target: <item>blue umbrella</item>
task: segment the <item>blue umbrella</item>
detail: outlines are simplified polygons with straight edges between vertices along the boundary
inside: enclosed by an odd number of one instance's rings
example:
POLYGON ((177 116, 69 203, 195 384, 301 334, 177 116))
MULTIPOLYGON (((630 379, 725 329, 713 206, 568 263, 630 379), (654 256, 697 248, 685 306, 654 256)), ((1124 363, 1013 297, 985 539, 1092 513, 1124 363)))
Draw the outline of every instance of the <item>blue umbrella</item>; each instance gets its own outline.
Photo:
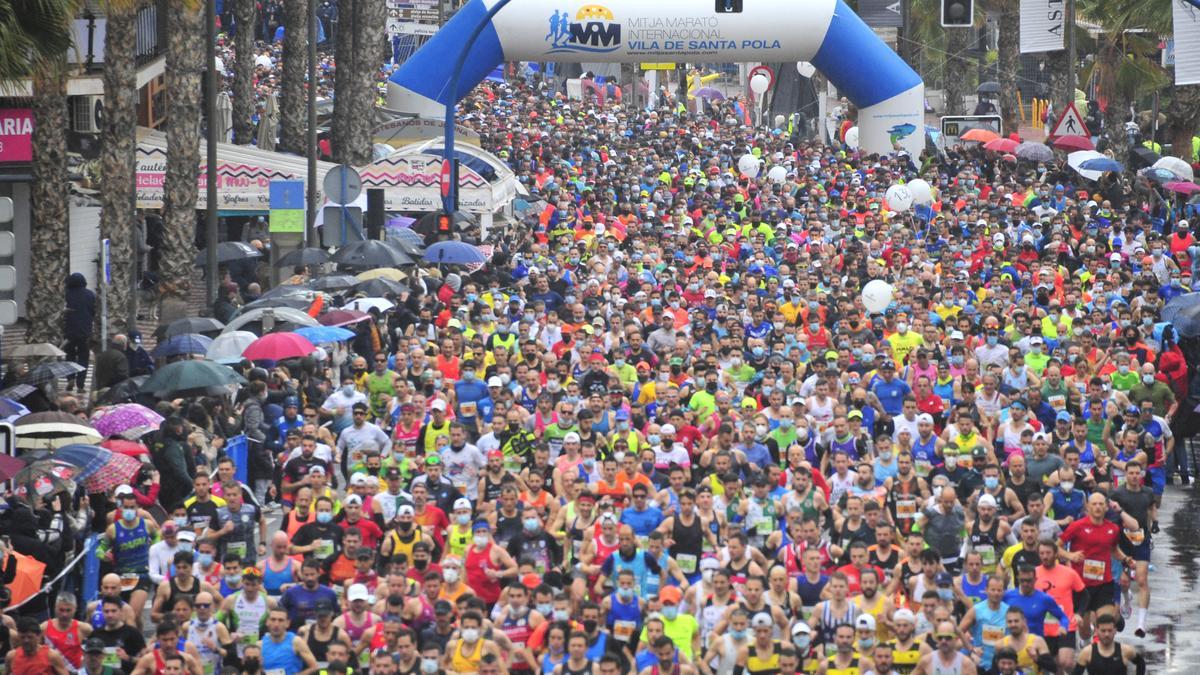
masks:
POLYGON ((1106 172, 1119 172, 1124 170, 1124 166, 1119 162, 1113 159, 1105 157, 1088 159, 1080 164, 1080 168, 1086 170, 1106 172))
POLYGON ((475 246, 459 241, 445 241, 436 243, 426 249, 423 258, 426 262, 448 264, 460 264, 485 263, 487 259, 484 253, 475 246))
POLYGON ((1160 317, 1161 321, 1170 323, 1174 321, 1177 315, 1186 308, 1200 304, 1200 292, 1192 292, 1177 296, 1169 301, 1163 308, 1160 313, 1160 317))
POLYGON ((0 398, 0 421, 11 421, 17 417, 21 416, 30 412, 26 407, 17 402, 7 398, 0 398))
POLYGON ((47 460, 76 467, 78 472, 73 479, 82 480, 100 470, 112 457, 111 451, 99 446, 77 443, 68 445, 49 451, 40 450, 27 453, 28 461, 47 460))
POLYGON ((1184 307, 1175 313, 1173 319, 1173 323, 1175 331, 1180 337, 1185 338, 1195 337, 1200 335, 1200 303, 1193 303, 1184 307))
POLYGON ((307 326, 299 328, 292 332, 307 339, 315 345, 318 344, 339 342, 353 338, 356 334, 352 331, 341 327, 320 325, 318 326, 307 326))
POLYGON ((151 354, 156 358, 163 358, 188 354, 205 354, 212 342, 211 338, 198 334, 184 334, 174 336, 157 346, 151 354))

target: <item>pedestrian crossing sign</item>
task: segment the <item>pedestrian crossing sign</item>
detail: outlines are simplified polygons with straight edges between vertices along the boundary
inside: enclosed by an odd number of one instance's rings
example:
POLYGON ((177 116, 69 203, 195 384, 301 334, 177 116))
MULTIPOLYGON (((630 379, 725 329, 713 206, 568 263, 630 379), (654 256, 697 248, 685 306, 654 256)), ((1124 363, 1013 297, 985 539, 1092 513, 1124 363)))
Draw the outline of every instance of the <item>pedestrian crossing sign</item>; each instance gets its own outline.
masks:
POLYGON ((1054 138, 1066 135, 1077 135, 1087 137, 1091 136, 1082 117, 1077 108, 1073 100, 1067 106, 1064 112, 1058 120, 1050 134, 1050 137, 1054 138))

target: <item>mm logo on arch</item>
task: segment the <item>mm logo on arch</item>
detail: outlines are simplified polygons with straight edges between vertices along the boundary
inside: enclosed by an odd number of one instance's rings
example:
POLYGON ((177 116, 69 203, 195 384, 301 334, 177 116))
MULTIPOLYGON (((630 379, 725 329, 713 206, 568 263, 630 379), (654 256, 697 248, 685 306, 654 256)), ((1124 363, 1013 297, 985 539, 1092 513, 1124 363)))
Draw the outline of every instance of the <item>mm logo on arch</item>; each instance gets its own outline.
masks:
POLYGON ((566 10, 556 10, 549 18, 549 29, 545 39, 550 45, 549 54, 564 53, 606 53, 615 51, 621 47, 621 25, 615 21, 613 13, 606 6, 590 4, 581 7, 573 16, 566 10))

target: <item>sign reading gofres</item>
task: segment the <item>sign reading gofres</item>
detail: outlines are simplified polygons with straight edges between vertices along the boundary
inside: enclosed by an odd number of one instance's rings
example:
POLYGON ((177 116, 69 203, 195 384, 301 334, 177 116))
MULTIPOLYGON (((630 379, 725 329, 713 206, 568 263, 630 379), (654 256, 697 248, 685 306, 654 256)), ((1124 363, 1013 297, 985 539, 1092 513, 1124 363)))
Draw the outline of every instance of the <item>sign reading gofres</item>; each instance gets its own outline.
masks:
MULTIPOLYGON (((676 3, 647 3, 642 0, 607 0, 604 4, 586 3, 565 3, 561 0, 534 0, 521 4, 526 13, 500 12, 493 21, 508 60, 550 60, 619 61, 648 57, 640 60, 685 62, 710 57, 723 61, 782 61, 812 58, 824 37, 818 30, 781 34, 777 26, 762 18, 770 13, 716 13, 711 4, 688 5, 682 12, 676 3), (529 21, 531 15, 544 17, 538 21, 529 21)), ((814 15, 814 25, 828 25, 835 3, 830 0, 817 0, 806 7, 805 12, 814 15)), ((777 6, 780 13, 796 11, 788 0, 755 0, 777 6)))

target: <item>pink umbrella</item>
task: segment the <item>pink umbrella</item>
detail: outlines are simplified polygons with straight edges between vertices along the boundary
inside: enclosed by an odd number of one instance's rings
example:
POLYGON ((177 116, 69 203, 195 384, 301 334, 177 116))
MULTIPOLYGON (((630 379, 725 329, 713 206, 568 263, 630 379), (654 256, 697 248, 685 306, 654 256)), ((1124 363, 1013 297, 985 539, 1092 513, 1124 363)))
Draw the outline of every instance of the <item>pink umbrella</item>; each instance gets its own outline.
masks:
POLYGON ((106 438, 119 437, 129 440, 135 440, 146 434, 159 428, 164 418, 154 411, 142 405, 134 403, 130 403, 100 408, 91 416, 92 426, 106 438))
POLYGON ((1187 195, 1200 191, 1200 185, 1193 182, 1181 181, 1173 181, 1165 184, 1164 187, 1168 190, 1187 195))
POLYGON ((110 439, 102 442, 98 445, 113 452, 136 458, 143 456, 149 456, 149 450, 144 444, 132 441, 121 439, 110 439))
POLYGON ((987 150, 1005 153, 1014 153, 1020 143, 1007 138, 999 138, 988 142, 982 146, 987 150))
POLYGON ((90 493, 103 493, 119 485, 130 483, 135 477, 142 466, 142 462, 136 458, 123 454, 113 453, 106 463, 100 469, 83 480, 84 487, 90 493))
POLYGON ((317 317, 318 322, 322 325, 329 326, 341 327, 353 324, 371 318, 368 313, 355 310, 345 309, 337 309, 328 312, 317 317))
POLYGON ((1094 150, 1095 146, 1088 138, 1077 135, 1063 135, 1054 140, 1052 144, 1055 148, 1073 151, 1090 150, 1094 150))
POLYGON ((264 360, 277 361, 307 356, 313 353, 316 348, 311 342, 302 336, 287 332, 280 332, 267 334, 249 345, 243 353, 243 357, 252 361, 264 360))

